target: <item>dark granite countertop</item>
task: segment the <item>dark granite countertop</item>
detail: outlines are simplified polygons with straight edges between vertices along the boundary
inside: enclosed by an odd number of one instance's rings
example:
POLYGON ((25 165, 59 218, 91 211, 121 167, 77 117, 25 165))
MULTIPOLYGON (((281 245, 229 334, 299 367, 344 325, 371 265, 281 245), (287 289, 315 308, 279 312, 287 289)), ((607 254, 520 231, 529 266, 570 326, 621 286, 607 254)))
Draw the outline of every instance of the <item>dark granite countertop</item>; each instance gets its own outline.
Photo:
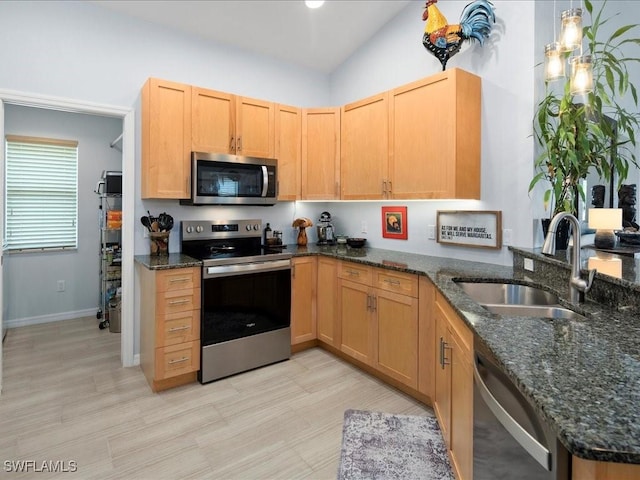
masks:
POLYGON ((510 267, 377 249, 352 249, 310 245, 299 249, 291 248, 294 255, 324 255, 355 262, 428 276, 470 327, 496 356, 507 374, 557 433, 561 441, 572 454, 585 459, 640 464, 640 321, 633 315, 623 313, 598 303, 588 302, 576 306, 562 302, 588 317, 586 321, 498 316, 488 312, 464 293, 454 282, 455 278, 504 279, 532 285, 510 267))
MULTIPOLYGON (((572 455, 593 460, 640 464, 640 322, 635 315, 622 313, 605 305, 588 301, 579 305, 564 304, 589 317, 587 321, 499 316, 488 312, 464 293, 453 280, 460 278, 472 278, 478 280, 504 279, 524 284, 532 284, 511 267, 379 249, 310 245, 303 247, 288 245, 286 250, 296 256, 321 255, 394 270, 428 276, 469 326, 495 355, 507 374, 557 433, 560 440, 572 455)), ((172 254, 164 257, 136 256, 135 261, 152 269, 175 268, 201 265, 198 261, 181 254, 172 254)))

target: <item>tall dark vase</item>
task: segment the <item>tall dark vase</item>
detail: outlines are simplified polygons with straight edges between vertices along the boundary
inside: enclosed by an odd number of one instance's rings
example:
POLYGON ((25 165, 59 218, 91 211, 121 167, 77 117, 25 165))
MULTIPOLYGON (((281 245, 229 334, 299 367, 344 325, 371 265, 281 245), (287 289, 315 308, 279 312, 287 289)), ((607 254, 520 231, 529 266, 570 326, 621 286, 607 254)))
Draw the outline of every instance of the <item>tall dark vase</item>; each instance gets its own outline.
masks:
MULTIPOLYGON (((556 230, 556 250, 567 250, 568 248, 569 239, 571 227, 569 220, 565 219, 560 221, 556 230)), ((551 220, 552 219, 541 219, 542 226, 544 237, 546 238, 551 220)))

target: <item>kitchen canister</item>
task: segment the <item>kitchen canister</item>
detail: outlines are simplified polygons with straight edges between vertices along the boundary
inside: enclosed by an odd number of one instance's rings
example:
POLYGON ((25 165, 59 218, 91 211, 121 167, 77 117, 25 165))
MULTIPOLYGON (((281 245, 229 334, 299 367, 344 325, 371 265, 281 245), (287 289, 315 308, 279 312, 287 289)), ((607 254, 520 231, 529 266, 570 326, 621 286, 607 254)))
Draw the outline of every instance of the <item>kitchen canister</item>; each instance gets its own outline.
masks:
POLYGON ((149 232, 150 246, 150 255, 168 255, 168 246, 170 231, 165 231, 163 232, 149 232))

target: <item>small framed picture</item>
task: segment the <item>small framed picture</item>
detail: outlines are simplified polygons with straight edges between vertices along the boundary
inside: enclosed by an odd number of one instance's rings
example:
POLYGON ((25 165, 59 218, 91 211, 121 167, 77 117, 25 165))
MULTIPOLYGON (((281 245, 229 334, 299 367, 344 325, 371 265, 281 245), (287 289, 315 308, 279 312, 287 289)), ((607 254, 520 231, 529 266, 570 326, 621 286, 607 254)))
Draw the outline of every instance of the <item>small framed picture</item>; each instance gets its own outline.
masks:
POLYGON ((407 212, 407 206, 382 206, 382 232, 383 238, 401 239, 406 240, 408 237, 407 212))

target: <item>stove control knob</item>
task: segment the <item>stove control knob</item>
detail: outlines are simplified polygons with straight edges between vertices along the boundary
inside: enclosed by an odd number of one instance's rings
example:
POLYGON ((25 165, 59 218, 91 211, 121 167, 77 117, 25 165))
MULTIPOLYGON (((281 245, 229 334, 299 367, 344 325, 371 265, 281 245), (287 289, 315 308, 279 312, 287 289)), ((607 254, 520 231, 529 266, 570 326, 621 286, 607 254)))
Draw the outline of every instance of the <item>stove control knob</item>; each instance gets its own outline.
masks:
POLYGON ((251 225, 247 224, 246 227, 245 227, 247 231, 250 231, 252 227, 251 225))
POLYGON ((205 230, 204 229, 202 225, 198 225, 197 227, 196 225, 196 231, 197 233, 201 233, 205 230))
POLYGON ((190 234, 191 233, 193 232, 193 227, 191 226, 187 226, 186 228, 186 232, 190 234))
POLYGON ((259 224, 254 224, 253 226, 253 230, 258 231, 260 227, 259 224))

